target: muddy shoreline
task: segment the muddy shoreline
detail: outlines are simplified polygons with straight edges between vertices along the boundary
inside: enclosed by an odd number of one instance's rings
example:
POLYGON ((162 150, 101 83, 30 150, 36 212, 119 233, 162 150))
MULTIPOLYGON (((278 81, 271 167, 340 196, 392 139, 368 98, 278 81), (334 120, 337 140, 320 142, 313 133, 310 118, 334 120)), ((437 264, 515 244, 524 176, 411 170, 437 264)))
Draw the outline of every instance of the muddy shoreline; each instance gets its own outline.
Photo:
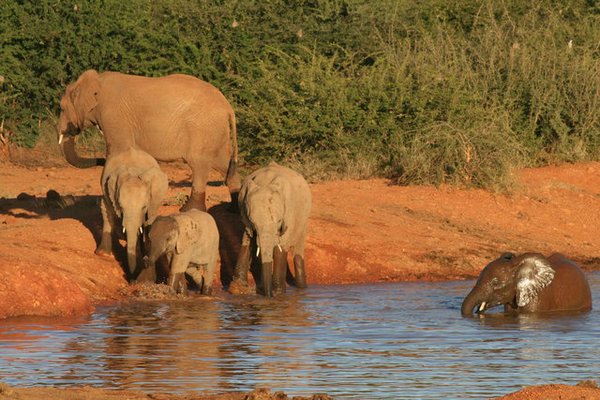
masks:
MULTIPOLYGON (((340 181, 312 184, 313 201, 306 255, 308 284, 341 284, 395 281, 474 279, 486 263, 505 251, 519 252, 534 251, 548 255, 553 252, 564 253, 589 271, 600 269, 600 229, 593 216, 600 215, 600 162, 520 170, 516 188, 509 194, 493 193, 482 190, 424 186, 406 187, 390 186, 386 180, 340 181)), ((92 312, 96 306, 134 300, 143 296, 133 295, 137 288, 126 285, 122 267, 124 253, 116 252, 112 257, 98 257, 94 253, 101 227, 101 220, 98 208, 100 168, 80 170, 66 166, 26 167, 2 161, 0 172, 0 319, 26 315, 53 316, 83 315, 92 312), (52 190, 60 194, 59 200, 47 193, 52 190)), ((226 187, 210 186, 208 196, 209 208, 219 223, 223 240, 221 280, 226 282, 241 232, 241 225, 226 209, 228 195, 226 187)), ((178 209, 181 196, 189 191, 189 173, 184 165, 161 164, 172 183, 161 213, 167 214, 178 209)), ((39 398, 58 398, 43 388, 23 389, 2 387, 0 398, 36 398, 35 390, 39 390, 39 398)), ((227 399, 264 398, 245 393, 235 397, 171 397, 165 395, 127 394, 109 390, 106 398, 162 398, 166 399, 203 398, 227 399)), ((591 389, 585 398, 599 398, 595 388, 553 387, 544 398, 591 389)), ((102 398, 100 392, 88 388, 67 390, 64 394, 74 391, 83 398, 102 398), (95 393, 87 397, 86 389, 95 393)), ((539 398, 528 393, 516 398, 539 398)))

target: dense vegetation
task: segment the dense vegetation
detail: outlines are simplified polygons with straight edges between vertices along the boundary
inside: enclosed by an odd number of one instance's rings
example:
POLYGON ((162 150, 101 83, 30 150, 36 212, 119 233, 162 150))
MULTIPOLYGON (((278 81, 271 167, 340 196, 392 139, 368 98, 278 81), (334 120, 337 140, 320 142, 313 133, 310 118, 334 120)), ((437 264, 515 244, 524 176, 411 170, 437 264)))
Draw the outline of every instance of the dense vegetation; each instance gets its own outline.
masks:
POLYGON ((247 163, 261 163, 273 158, 295 166, 311 177, 344 176, 350 177, 389 176, 399 183, 456 183, 487 187, 503 187, 513 167, 557 162, 600 159, 600 4, 595 1, 447 0, 270 0, 225 1, 221 0, 114 0, 82 1, 42 0, 35 1, 5 0, 0 3, 0 97, 1 134, 19 145, 32 146, 57 117, 59 99, 66 85, 88 68, 157 76, 175 72, 193 74, 218 86, 230 100, 237 112, 241 154, 247 163))

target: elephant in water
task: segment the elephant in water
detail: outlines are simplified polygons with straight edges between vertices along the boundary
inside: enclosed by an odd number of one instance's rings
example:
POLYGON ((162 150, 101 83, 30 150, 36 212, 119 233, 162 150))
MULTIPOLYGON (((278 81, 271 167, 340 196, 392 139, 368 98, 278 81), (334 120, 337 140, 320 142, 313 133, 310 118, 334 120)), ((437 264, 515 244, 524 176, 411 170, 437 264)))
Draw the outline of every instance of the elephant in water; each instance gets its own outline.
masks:
POLYGON ((192 170, 192 193, 183 210, 194 208, 205 210, 205 192, 209 171, 214 169, 223 174, 235 207, 240 186, 240 179, 237 171, 238 153, 235 114, 230 104, 219 90, 208 83, 191 76, 179 74, 156 78, 136 76, 113 72, 98 73, 94 70, 87 70, 73 83, 68 86, 60 102, 61 111, 58 126, 59 141, 67 161, 77 167, 82 168, 104 164, 104 159, 90 159, 79 157, 75 150, 74 137, 83 130, 94 125, 99 127, 106 141, 108 156, 115 155, 132 147, 137 147, 160 161, 185 160, 192 170))
POLYGON ((293 261, 295 269, 295 287, 306 288, 306 279, 304 261, 304 252, 308 220, 311 207, 311 191, 305 179, 298 173, 275 163, 271 164, 252 173, 244 179, 240 192, 239 203, 241 218, 245 228, 232 285, 248 286, 247 276, 251 258, 260 259, 262 293, 269 298, 275 294, 285 292, 286 275, 288 269, 287 252, 293 249, 293 261))
POLYGON ((169 268, 168 275, 168 283, 176 292, 187 294, 187 289, 185 273, 189 274, 200 289, 202 294, 210 295, 215 274, 219 247, 219 234, 215 220, 210 214, 197 210, 189 210, 189 211, 156 218, 149 231, 147 246, 147 267, 156 272, 156 263, 163 255, 167 260, 169 268))
POLYGON ((96 254, 109 254, 112 250, 112 238, 117 218, 122 221, 123 230, 126 235, 129 275, 132 279, 137 271, 138 248, 139 234, 143 234, 143 226, 151 224, 158 214, 159 209, 168 189, 168 178, 160 169, 156 160, 146 153, 137 149, 131 148, 114 155, 110 155, 107 159, 101 178, 101 184, 103 195, 101 202, 101 209, 103 220, 103 229, 100 243, 96 250, 96 254))
POLYGON ((482 271, 476 284, 463 301, 461 311, 463 316, 472 315, 474 308, 479 313, 497 305, 504 305, 506 311, 525 313, 559 311, 581 311, 590 310, 592 306, 591 291, 585 275, 576 264, 561 254, 556 253, 546 258, 542 255, 537 253, 527 253, 517 256, 511 253, 505 253, 499 258, 488 264, 482 271))

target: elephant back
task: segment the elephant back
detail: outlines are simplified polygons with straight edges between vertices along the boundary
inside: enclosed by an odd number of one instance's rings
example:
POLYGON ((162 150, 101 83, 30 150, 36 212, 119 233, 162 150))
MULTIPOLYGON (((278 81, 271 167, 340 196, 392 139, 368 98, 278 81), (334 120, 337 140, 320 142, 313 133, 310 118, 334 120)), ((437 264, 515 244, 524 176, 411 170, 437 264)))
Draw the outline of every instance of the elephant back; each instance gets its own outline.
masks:
POLYGON ((575 263, 568 259, 562 254, 557 253, 552 255, 548 258, 555 272, 554 279, 540 294, 537 302, 531 311, 540 311, 551 310, 555 311, 588 310, 592 308, 592 303, 591 290, 585 274, 575 263))

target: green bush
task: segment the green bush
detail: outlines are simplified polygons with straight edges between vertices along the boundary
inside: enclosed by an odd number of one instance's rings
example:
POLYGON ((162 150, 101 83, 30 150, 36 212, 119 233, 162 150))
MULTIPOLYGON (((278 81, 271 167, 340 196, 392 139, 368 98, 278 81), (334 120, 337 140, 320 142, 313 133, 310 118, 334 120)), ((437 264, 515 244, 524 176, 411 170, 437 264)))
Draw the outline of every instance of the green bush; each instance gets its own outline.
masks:
POLYGON ((88 68, 154 76, 177 72, 192 74, 212 83, 224 92, 236 109, 241 157, 249 164, 261 164, 273 159, 292 165, 313 179, 386 176, 398 183, 461 184, 499 189, 510 183, 511 169, 526 166, 599 159, 600 135, 600 81, 599 77, 600 9, 593 1, 478 1, 338 0, 246 1, 242 2, 163 0, 61 2, 46 0, 31 2, 8 0, 0 3, 0 102, 1 134, 19 145, 33 146, 44 126, 58 115, 58 102, 65 86, 88 68))

